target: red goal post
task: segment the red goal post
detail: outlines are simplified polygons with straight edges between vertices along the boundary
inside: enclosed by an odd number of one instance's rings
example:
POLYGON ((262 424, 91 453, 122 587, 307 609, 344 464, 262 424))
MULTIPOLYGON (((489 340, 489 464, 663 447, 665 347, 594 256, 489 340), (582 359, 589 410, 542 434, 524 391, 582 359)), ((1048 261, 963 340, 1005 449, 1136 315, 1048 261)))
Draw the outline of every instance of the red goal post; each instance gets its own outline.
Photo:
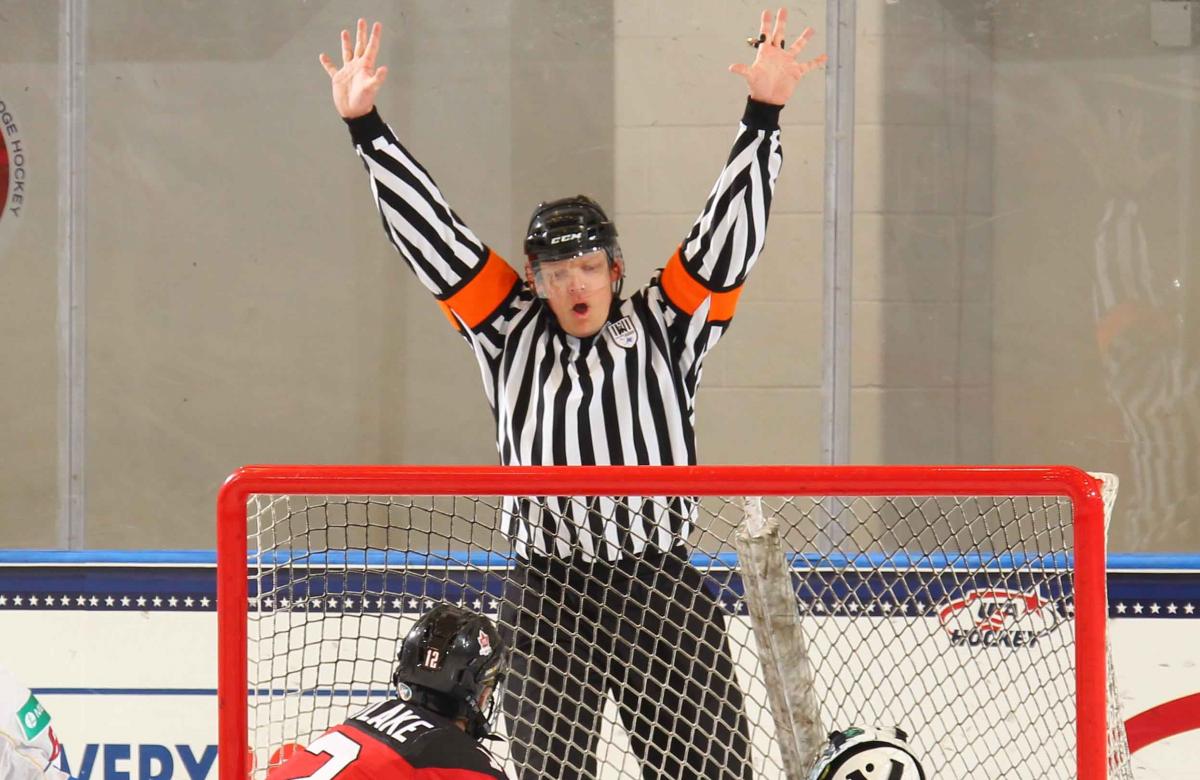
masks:
POLYGON ((254 756, 248 752, 248 629, 253 597, 248 562, 248 506, 255 496, 423 496, 440 497, 543 496, 729 496, 846 497, 1055 497, 1069 501, 1072 548, 1068 550, 1073 588, 1075 742, 1077 777, 1089 780, 1108 778, 1110 754, 1109 680, 1106 637, 1105 514, 1100 482, 1079 469, 1058 466, 982 467, 938 466, 873 467, 735 466, 653 467, 265 466, 247 466, 230 475, 218 498, 219 767, 221 780, 245 780, 254 756))

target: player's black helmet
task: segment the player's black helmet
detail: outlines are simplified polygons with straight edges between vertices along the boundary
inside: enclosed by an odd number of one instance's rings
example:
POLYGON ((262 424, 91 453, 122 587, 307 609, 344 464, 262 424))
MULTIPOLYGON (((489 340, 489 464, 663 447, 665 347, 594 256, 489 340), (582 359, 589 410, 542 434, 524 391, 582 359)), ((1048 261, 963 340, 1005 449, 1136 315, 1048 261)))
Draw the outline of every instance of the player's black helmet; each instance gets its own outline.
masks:
POLYGON ((438 604, 422 616, 405 637, 398 653, 398 662, 392 680, 402 700, 409 701, 451 718, 465 718, 468 733, 477 739, 487 736, 489 719, 497 696, 493 695, 485 712, 479 705, 479 697, 488 686, 497 687, 507 670, 507 652, 496 625, 486 617, 451 604, 438 604))
POLYGON ((620 257, 617 241, 617 230, 598 203, 582 194, 539 204, 532 215, 526 234, 524 250, 529 261, 535 265, 540 262, 564 259, 581 255, 600 249, 605 249, 611 262, 620 257))

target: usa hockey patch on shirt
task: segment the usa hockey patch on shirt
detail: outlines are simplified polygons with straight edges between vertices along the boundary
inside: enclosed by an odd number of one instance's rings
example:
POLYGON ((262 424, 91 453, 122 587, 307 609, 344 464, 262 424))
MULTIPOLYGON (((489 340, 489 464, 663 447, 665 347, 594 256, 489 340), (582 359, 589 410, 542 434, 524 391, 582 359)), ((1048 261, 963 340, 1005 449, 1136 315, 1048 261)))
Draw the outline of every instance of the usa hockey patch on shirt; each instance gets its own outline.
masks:
POLYGON ((630 348, 636 344, 637 340, 637 332, 633 320, 631 316, 626 316, 606 326, 613 341, 619 346, 626 349, 630 348))

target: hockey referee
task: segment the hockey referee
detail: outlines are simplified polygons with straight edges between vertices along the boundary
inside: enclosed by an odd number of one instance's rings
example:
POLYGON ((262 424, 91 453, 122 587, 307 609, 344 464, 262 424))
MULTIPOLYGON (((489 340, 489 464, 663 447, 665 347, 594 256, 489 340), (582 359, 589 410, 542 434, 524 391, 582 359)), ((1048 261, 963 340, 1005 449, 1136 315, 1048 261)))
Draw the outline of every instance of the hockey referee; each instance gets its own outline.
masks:
MULTIPOLYGON (((532 216, 526 236, 524 273, 520 275, 461 222, 431 178, 380 117, 373 104, 388 68, 376 66, 382 28, 359 19, 354 40, 343 30, 341 67, 323 53, 319 60, 331 78, 335 105, 368 172, 385 233, 477 357, 495 420, 499 457, 504 465, 695 465, 694 409, 703 359, 728 328, 744 283, 763 247, 769 209, 781 162, 779 113, 802 77, 825 60, 796 61, 813 32, 808 28, 787 47, 785 40, 786 11, 762 13, 754 63, 729 67, 748 82, 749 96, 731 153, 691 230, 648 285, 622 298, 624 267, 615 227, 598 203, 582 195, 539 204, 532 216)), ((697 507, 682 498, 548 498, 509 499, 501 511, 517 559, 499 616, 513 659, 503 703, 514 762, 525 778, 595 777, 599 719, 606 696, 612 694, 645 778, 750 778, 748 728, 719 607, 686 553, 697 507)))

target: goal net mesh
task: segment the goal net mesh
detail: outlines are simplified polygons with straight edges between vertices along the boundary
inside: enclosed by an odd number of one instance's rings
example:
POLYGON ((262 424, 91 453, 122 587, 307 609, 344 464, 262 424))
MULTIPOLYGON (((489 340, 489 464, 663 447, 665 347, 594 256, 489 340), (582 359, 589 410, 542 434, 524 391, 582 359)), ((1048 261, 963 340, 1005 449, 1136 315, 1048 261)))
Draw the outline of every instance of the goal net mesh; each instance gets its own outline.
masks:
MULTIPOLYGON (((760 499, 763 515, 778 525, 796 604, 796 621, 807 651, 821 733, 857 725, 899 726, 931 776, 942 778, 1017 777, 1076 778, 1077 770, 1074 542, 1071 501, 1064 497, 931 496, 771 496, 760 499)), ((743 522, 744 496, 695 499, 694 526, 683 559, 667 564, 656 556, 652 587, 666 594, 662 603, 646 593, 644 571, 590 585, 569 567, 540 565, 537 582, 553 585, 563 608, 544 614, 537 638, 516 630, 513 666, 533 675, 538 654, 571 652, 588 660, 583 666, 555 657, 537 686, 511 673, 494 727, 503 739, 486 743, 513 777, 533 777, 548 753, 559 755, 563 776, 636 777, 656 761, 663 777, 684 776, 700 756, 706 777, 787 778, 760 660, 760 648, 750 623, 734 537, 743 522), (665 603, 708 613, 720 630, 715 638, 665 603), (646 650, 646 634, 669 640, 671 648, 646 650), (593 737, 587 712, 597 712, 593 737), (627 631, 620 621, 644 623, 627 631)), ((521 575, 506 538, 504 501, 491 495, 250 495, 247 501, 247 747, 254 777, 358 710, 394 695, 389 686, 399 640, 418 617, 437 602, 453 602, 508 622, 534 580, 521 575)), ((1084 660, 1109 679, 1109 777, 1128 777, 1128 759, 1106 656, 1084 660)), ((665 513, 690 504, 664 497, 651 500, 665 513)))

